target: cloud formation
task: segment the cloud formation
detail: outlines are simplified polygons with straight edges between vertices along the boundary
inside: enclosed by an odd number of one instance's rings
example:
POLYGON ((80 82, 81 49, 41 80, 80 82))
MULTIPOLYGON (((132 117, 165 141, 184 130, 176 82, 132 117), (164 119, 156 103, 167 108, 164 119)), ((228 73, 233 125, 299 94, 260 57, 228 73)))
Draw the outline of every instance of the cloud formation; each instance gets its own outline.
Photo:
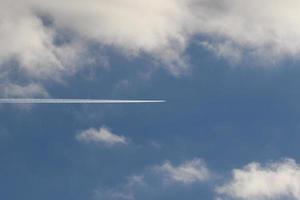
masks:
POLYGON ((185 190, 187 188, 181 186, 189 186, 193 184, 203 183, 210 180, 211 176, 211 172, 207 167, 203 159, 195 158, 196 159, 186 161, 177 166, 173 166, 168 160, 164 164, 147 167, 142 173, 133 175, 128 177, 124 183, 120 184, 113 188, 101 188, 96 190, 96 194, 95 199, 116 200, 116 199, 121 200, 149 199, 161 199, 165 193, 172 191, 174 187, 185 190))
POLYGON ((288 159, 281 162, 266 164, 268 165, 263 166, 259 163, 251 163, 243 168, 233 170, 231 180, 222 186, 216 189, 218 194, 223 195, 224 199, 243 200, 268 200, 272 199, 276 200, 283 199, 291 199, 300 200, 300 165, 294 161, 296 160, 288 159))
POLYGON ((300 52, 300 16, 299 12, 300 4, 299 0, 255 0, 251 1, 233 0, 154 0, 150 1, 144 0, 77 0, 72 2, 64 0, 25 0, 15 5, 8 0, 0 0, 0 45, 5 48, 0 49, 0 70, 2 71, 8 67, 16 64, 19 72, 34 80, 59 80, 63 75, 76 73, 85 63, 94 62, 89 53, 89 44, 96 44, 100 46, 117 49, 125 55, 131 57, 147 54, 161 63, 172 73, 177 75, 183 73, 188 67, 186 50, 189 45, 196 40, 205 48, 213 52, 218 56, 227 58, 237 63, 245 57, 254 58, 273 63, 286 58, 293 58, 298 59, 300 52))
POLYGON ((200 182, 204 182, 210 179, 211 175, 210 171, 207 167, 205 162, 201 159, 196 158, 196 159, 191 160, 181 164, 177 166, 172 165, 169 161, 165 162, 163 165, 155 167, 155 170, 159 172, 164 177, 166 182, 171 183, 175 183, 190 184, 200 182))
POLYGON ((117 135, 113 133, 109 129, 105 127, 101 127, 100 129, 91 128, 87 130, 83 131, 76 136, 77 141, 86 142, 101 143, 109 146, 120 145, 124 145, 128 144, 128 140, 126 137, 117 135))
POLYGON ((183 51, 185 47, 187 33, 184 29, 184 24, 188 21, 190 17, 188 5, 185 1, 177 0, 155 1, 121 0, 106 1, 102 0, 77 0, 70 3, 69 1, 31 0, 26 0, 16 5, 7 0, 0 0, 1 15, 0 30, 0 45, 7 48, 0 50, 0 65, 6 64, 13 60, 17 62, 23 71, 36 78, 52 78, 58 76, 62 73, 67 73, 77 65, 80 60, 84 58, 82 55, 87 44, 91 42, 104 46, 114 47, 129 56, 135 56, 142 52, 148 53, 158 59, 166 63, 175 74, 180 68, 171 67, 184 62, 178 53, 183 51), (68 33, 67 37, 63 38, 63 33, 68 33))
POLYGON ((34 8, 37 2, 26 0, 14 5, 10 1, 4 0, 0 0, 0 6, 1 10, 0 15, 1 20, 0 23, 0 45, 6 48, 1 48, 0 53, 0 65, 3 68, 16 62, 22 72, 31 77, 39 79, 57 79, 61 73, 68 73, 68 71, 72 69, 72 65, 74 64, 80 48, 73 43, 67 43, 59 45, 55 43, 55 38, 57 34, 55 27, 47 26, 43 23, 42 19, 34 8), (65 70, 67 66, 69 70, 65 70))
POLYGON ((198 16, 200 28, 199 32, 206 34, 210 38, 204 42, 204 46, 208 47, 220 56, 240 58, 238 57, 245 55, 273 62, 285 58, 291 57, 298 58, 300 51, 300 30, 297 28, 300 24, 300 15, 297 11, 300 7, 300 2, 296 0, 289 0, 285 1, 275 0, 256 0, 252 1, 230 0, 200 0, 198 4, 198 16))

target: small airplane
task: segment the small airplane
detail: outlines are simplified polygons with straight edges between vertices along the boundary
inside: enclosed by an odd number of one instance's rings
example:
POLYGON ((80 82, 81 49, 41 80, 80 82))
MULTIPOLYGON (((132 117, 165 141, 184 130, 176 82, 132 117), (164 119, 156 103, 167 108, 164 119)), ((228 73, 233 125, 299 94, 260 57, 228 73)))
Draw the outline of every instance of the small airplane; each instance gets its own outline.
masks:
POLYGON ((47 99, 27 98, 4 98, 0 99, 0 104, 137 104, 156 103, 163 103, 167 101, 163 100, 123 100, 103 99, 47 99))

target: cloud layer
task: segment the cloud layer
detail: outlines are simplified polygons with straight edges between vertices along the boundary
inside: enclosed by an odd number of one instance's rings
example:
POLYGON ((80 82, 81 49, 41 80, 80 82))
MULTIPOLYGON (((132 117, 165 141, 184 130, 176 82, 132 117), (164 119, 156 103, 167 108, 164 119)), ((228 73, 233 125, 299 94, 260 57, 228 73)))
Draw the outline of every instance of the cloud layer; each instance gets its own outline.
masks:
POLYGON ((118 145, 122 144, 123 145, 128 144, 128 140, 126 137, 117 135, 111 132, 108 128, 104 127, 102 127, 99 129, 91 128, 87 130, 83 131, 76 136, 76 139, 79 141, 86 142, 101 143, 110 146, 118 145))
POLYGON ((178 75, 185 71, 188 67, 187 60, 188 56, 185 52, 189 45, 196 40, 203 47, 213 52, 218 56, 228 58, 236 63, 246 57, 273 63, 286 58, 298 59, 300 52, 300 16, 299 12, 300 4, 298 0, 256 0, 252 1, 232 0, 167 0, 163 1, 157 0, 150 1, 142 0, 76 0, 71 3, 65 0, 26 0, 13 4, 7 0, 0 0, 0 45, 5 48, 0 49, 0 70, 2 74, 10 70, 11 66, 17 67, 16 71, 27 77, 32 81, 49 80, 59 80, 63 75, 76 73, 83 65, 95 62, 94 58, 90 57, 89 50, 90 44, 117 49, 126 56, 133 57, 146 54, 163 64, 171 73, 178 75))
POLYGON ((217 191, 220 194, 225 196, 225 199, 230 198, 228 199, 247 200, 249 199, 254 200, 268 200, 291 199, 300 200, 300 167, 295 161, 291 159, 286 160, 281 162, 273 163, 263 166, 258 163, 251 163, 241 169, 234 169, 232 175, 232 179, 224 185, 218 188, 217 191))

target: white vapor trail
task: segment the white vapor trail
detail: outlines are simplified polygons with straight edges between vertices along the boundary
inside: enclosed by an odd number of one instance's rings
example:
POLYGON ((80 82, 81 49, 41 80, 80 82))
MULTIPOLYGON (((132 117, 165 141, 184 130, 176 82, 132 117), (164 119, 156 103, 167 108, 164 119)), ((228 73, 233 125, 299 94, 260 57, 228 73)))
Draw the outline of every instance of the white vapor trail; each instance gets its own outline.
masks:
POLYGON ((10 98, 6 98, 4 99, 0 99, 0 104, 132 104, 151 103, 160 103, 167 102, 164 100, 123 100, 95 99, 28 99, 10 98))

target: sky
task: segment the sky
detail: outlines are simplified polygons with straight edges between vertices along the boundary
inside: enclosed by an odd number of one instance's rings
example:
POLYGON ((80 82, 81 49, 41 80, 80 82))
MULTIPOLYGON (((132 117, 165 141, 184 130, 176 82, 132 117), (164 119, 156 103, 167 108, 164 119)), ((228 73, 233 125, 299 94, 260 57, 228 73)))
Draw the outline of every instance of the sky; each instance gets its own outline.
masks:
POLYGON ((163 99, 166 103, 146 104, 74 104, 70 105, 0 104, 0 198, 10 200, 61 200, 180 200, 184 199, 193 200, 300 200, 300 155, 299 151, 300 77, 300 2, 296 0, 254 0, 250 1, 234 0, 110 0, 77 0, 70 2, 66 0, 26 0, 19 2, 0 0, 0 98, 105 99, 163 99))

